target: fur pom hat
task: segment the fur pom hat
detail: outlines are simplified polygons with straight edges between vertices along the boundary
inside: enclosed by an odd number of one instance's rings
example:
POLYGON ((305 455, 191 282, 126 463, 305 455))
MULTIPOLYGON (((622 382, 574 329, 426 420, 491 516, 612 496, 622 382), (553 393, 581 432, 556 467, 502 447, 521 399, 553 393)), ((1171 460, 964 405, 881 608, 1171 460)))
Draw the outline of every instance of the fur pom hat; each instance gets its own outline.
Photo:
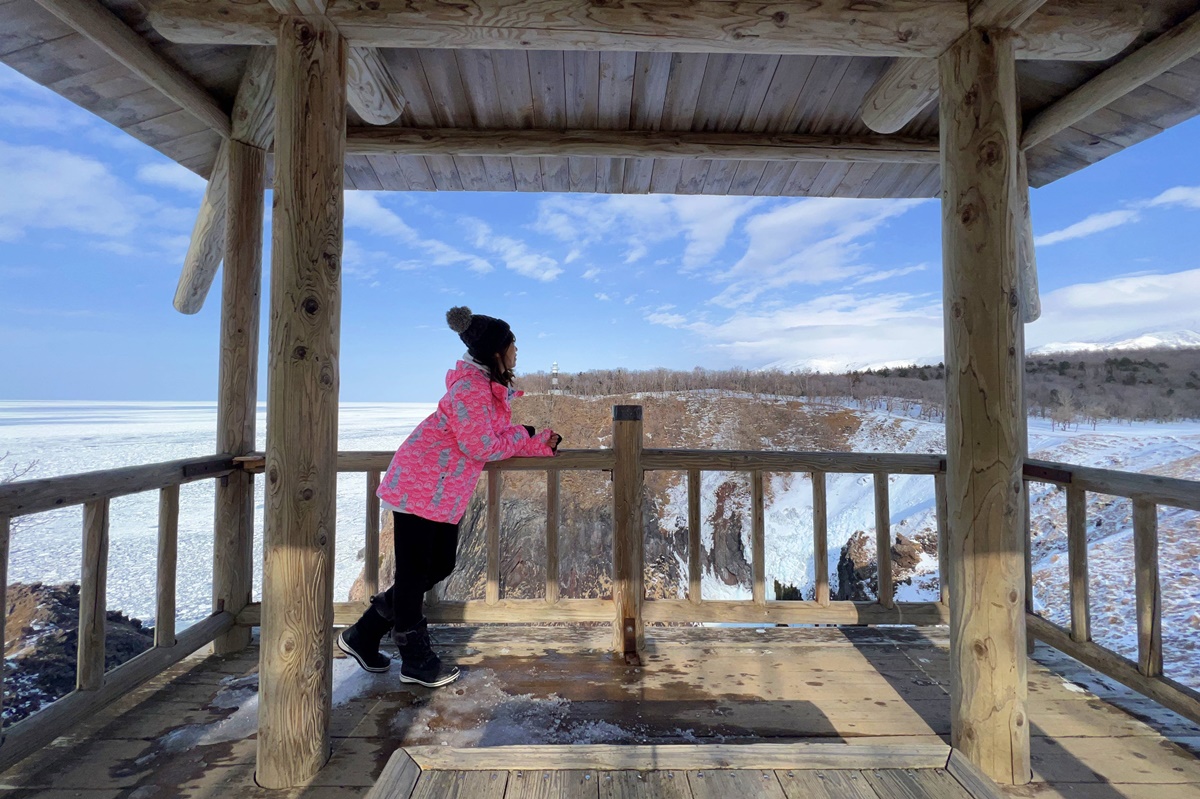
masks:
POLYGON ((515 338, 508 323, 503 320, 480 314, 473 314, 469 307, 459 306, 450 309, 446 315, 447 322, 450 328, 458 334, 472 356, 486 363, 494 354, 503 352, 513 342, 515 338))

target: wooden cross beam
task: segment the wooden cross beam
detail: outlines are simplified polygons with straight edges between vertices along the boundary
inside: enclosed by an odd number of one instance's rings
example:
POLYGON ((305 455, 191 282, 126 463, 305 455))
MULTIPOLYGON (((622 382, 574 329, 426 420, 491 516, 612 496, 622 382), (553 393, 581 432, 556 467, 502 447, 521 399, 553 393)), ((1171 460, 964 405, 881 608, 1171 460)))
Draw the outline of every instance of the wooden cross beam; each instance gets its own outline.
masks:
MULTIPOLYGON (((1136 4, 1094 0, 981 0, 971 9, 970 24, 977 27, 1016 29, 1015 52, 1017 58, 1028 60, 1063 59, 1081 61, 1107 60, 1117 55, 1132 43, 1142 27, 1142 9, 1136 4)), ((892 133, 902 128, 937 98, 938 74, 935 62, 922 58, 904 58, 894 63, 875 84, 864 100, 860 115, 867 126, 878 133, 892 133)))

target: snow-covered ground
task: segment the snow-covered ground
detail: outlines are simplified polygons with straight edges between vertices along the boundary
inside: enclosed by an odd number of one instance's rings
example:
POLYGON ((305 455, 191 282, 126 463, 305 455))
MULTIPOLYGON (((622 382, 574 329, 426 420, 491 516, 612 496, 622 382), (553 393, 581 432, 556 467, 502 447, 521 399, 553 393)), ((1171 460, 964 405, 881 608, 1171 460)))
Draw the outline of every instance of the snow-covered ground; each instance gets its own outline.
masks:
MULTIPOLYGON (((0 449, 15 466, 37 461, 34 478, 200 456, 212 452, 216 410, 212 404, 0 402, 0 449)), ((1200 422, 1165 424, 1108 424, 1064 430, 1044 420, 1030 419, 1030 455, 1038 459, 1200 480, 1200 422)), ((1200 526, 1196 513, 1163 508, 1159 515, 1166 674, 1186 684, 1200 687, 1200 526)), ((1130 502, 1088 495, 1092 614, 1095 640, 1130 656, 1136 653, 1130 502)), ((155 563, 158 497, 152 492, 112 502, 109 606, 153 624, 155 563)), ((768 587, 776 580, 811 592, 813 576, 811 483, 806 475, 771 475, 765 519, 768 587)), ((14 582, 79 580, 81 509, 75 508, 41 514, 14 531, 8 578, 14 582)), ((207 615, 210 601, 212 482, 184 485, 181 498, 178 604, 181 625, 207 615)), ((1054 487, 1035 485, 1032 492, 1035 551, 1035 603, 1050 619, 1067 622, 1065 496, 1054 487)), ((432 408, 432 404, 345 404, 339 415, 339 447, 343 450, 391 450, 432 408)), ((945 450, 941 424, 876 411, 858 410, 863 422, 850 444, 854 451, 929 453, 945 450)), ((859 475, 828 475, 829 572, 833 581, 841 548, 856 530, 874 531, 873 478, 859 475)), ((360 474, 339 478, 335 597, 344 597, 361 567, 365 485, 360 474)), ((893 476, 889 486, 892 531, 912 537, 935 530, 933 478, 925 476, 893 476)), ((911 585, 900 586, 899 600, 935 599, 937 559, 925 556, 911 585)), ((702 587, 706 599, 749 598, 749 589, 728 586, 708 573, 702 587)), ((664 525, 686 515, 686 486, 673 487, 662 513, 664 525)), ((704 473, 703 516, 711 515, 715 487, 724 475, 704 473)), ((721 447, 721 419, 710 422, 715 447, 721 447)), ((712 531, 701 530, 706 545, 712 545, 712 531)), ((750 552, 749 529, 745 529, 744 551, 750 552)), ((255 593, 259 594, 261 572, 256 572, 255 593)), ((261 513, 261 485, 256 497, 261 513)))

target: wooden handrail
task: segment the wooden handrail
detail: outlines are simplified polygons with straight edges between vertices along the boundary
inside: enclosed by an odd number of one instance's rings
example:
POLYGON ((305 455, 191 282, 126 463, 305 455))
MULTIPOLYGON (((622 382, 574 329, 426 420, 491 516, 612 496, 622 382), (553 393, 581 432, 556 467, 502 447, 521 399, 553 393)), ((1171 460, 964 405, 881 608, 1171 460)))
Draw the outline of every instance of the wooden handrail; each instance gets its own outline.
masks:
POLYGON ((823 471, 833 473, 935 474, 944 470, 944 455, 877 453, 844 453, 772 451, 737 451, 670 449, 647 449, 642 450, 642 465, 645 470, 685 470, 728 471, 802 472, 823 471))
POLYGON ((163 487, 223 476, 232 472, 236 467, 231 456, 218 454, 194 458, 34 480, 18 481, 0 486, 0 516, 17 517, 50 510, 159 489, 163 487))
POLYGON ((1158 505, 1165 505, 1200 511, 1200 482, 1148 474, 1125 472, 1027 459, 1024 469, 1026 480, 1062 485, 1072 485, 1087 491, 1150 501, 1158 505))

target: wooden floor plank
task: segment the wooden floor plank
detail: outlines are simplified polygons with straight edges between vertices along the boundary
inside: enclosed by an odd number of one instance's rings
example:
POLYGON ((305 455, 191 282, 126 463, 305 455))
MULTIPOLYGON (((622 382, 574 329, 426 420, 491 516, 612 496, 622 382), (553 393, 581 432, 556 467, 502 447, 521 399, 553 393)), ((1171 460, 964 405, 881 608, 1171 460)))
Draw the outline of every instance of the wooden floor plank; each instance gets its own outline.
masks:
POLYGON ((891 799, 973 799, 968 792, 945 769, 889 769, 864 771, 867 781, 880 797, 891 799))
POLYGON ((769 770, 705 770, 687 772, 688 781, 694 799, 782 799, 787 798, 774 772, 769 770))
POLYGON ((509 774, 505 771, 429 771, 422 774, 414 790, 411 795, 412 799, 504 799, 509 774))
POLYGON ((693 795, 689 786, 686 772, 670 770, 666 771, 630 771, 599 772, 599 799, 646 799, 650 797, 657 799, 692 799, 693 795))
POLYGON ((776 770, 776 775, 788 799, 891 799, 877 794, 862 772, 857 770, 776 770))
POLYGON ((506 799, 599 799, 599 782, 596 771, 582 770, 543 771, 534 770, 530 771, 513 771, 509 775, 506 799))

